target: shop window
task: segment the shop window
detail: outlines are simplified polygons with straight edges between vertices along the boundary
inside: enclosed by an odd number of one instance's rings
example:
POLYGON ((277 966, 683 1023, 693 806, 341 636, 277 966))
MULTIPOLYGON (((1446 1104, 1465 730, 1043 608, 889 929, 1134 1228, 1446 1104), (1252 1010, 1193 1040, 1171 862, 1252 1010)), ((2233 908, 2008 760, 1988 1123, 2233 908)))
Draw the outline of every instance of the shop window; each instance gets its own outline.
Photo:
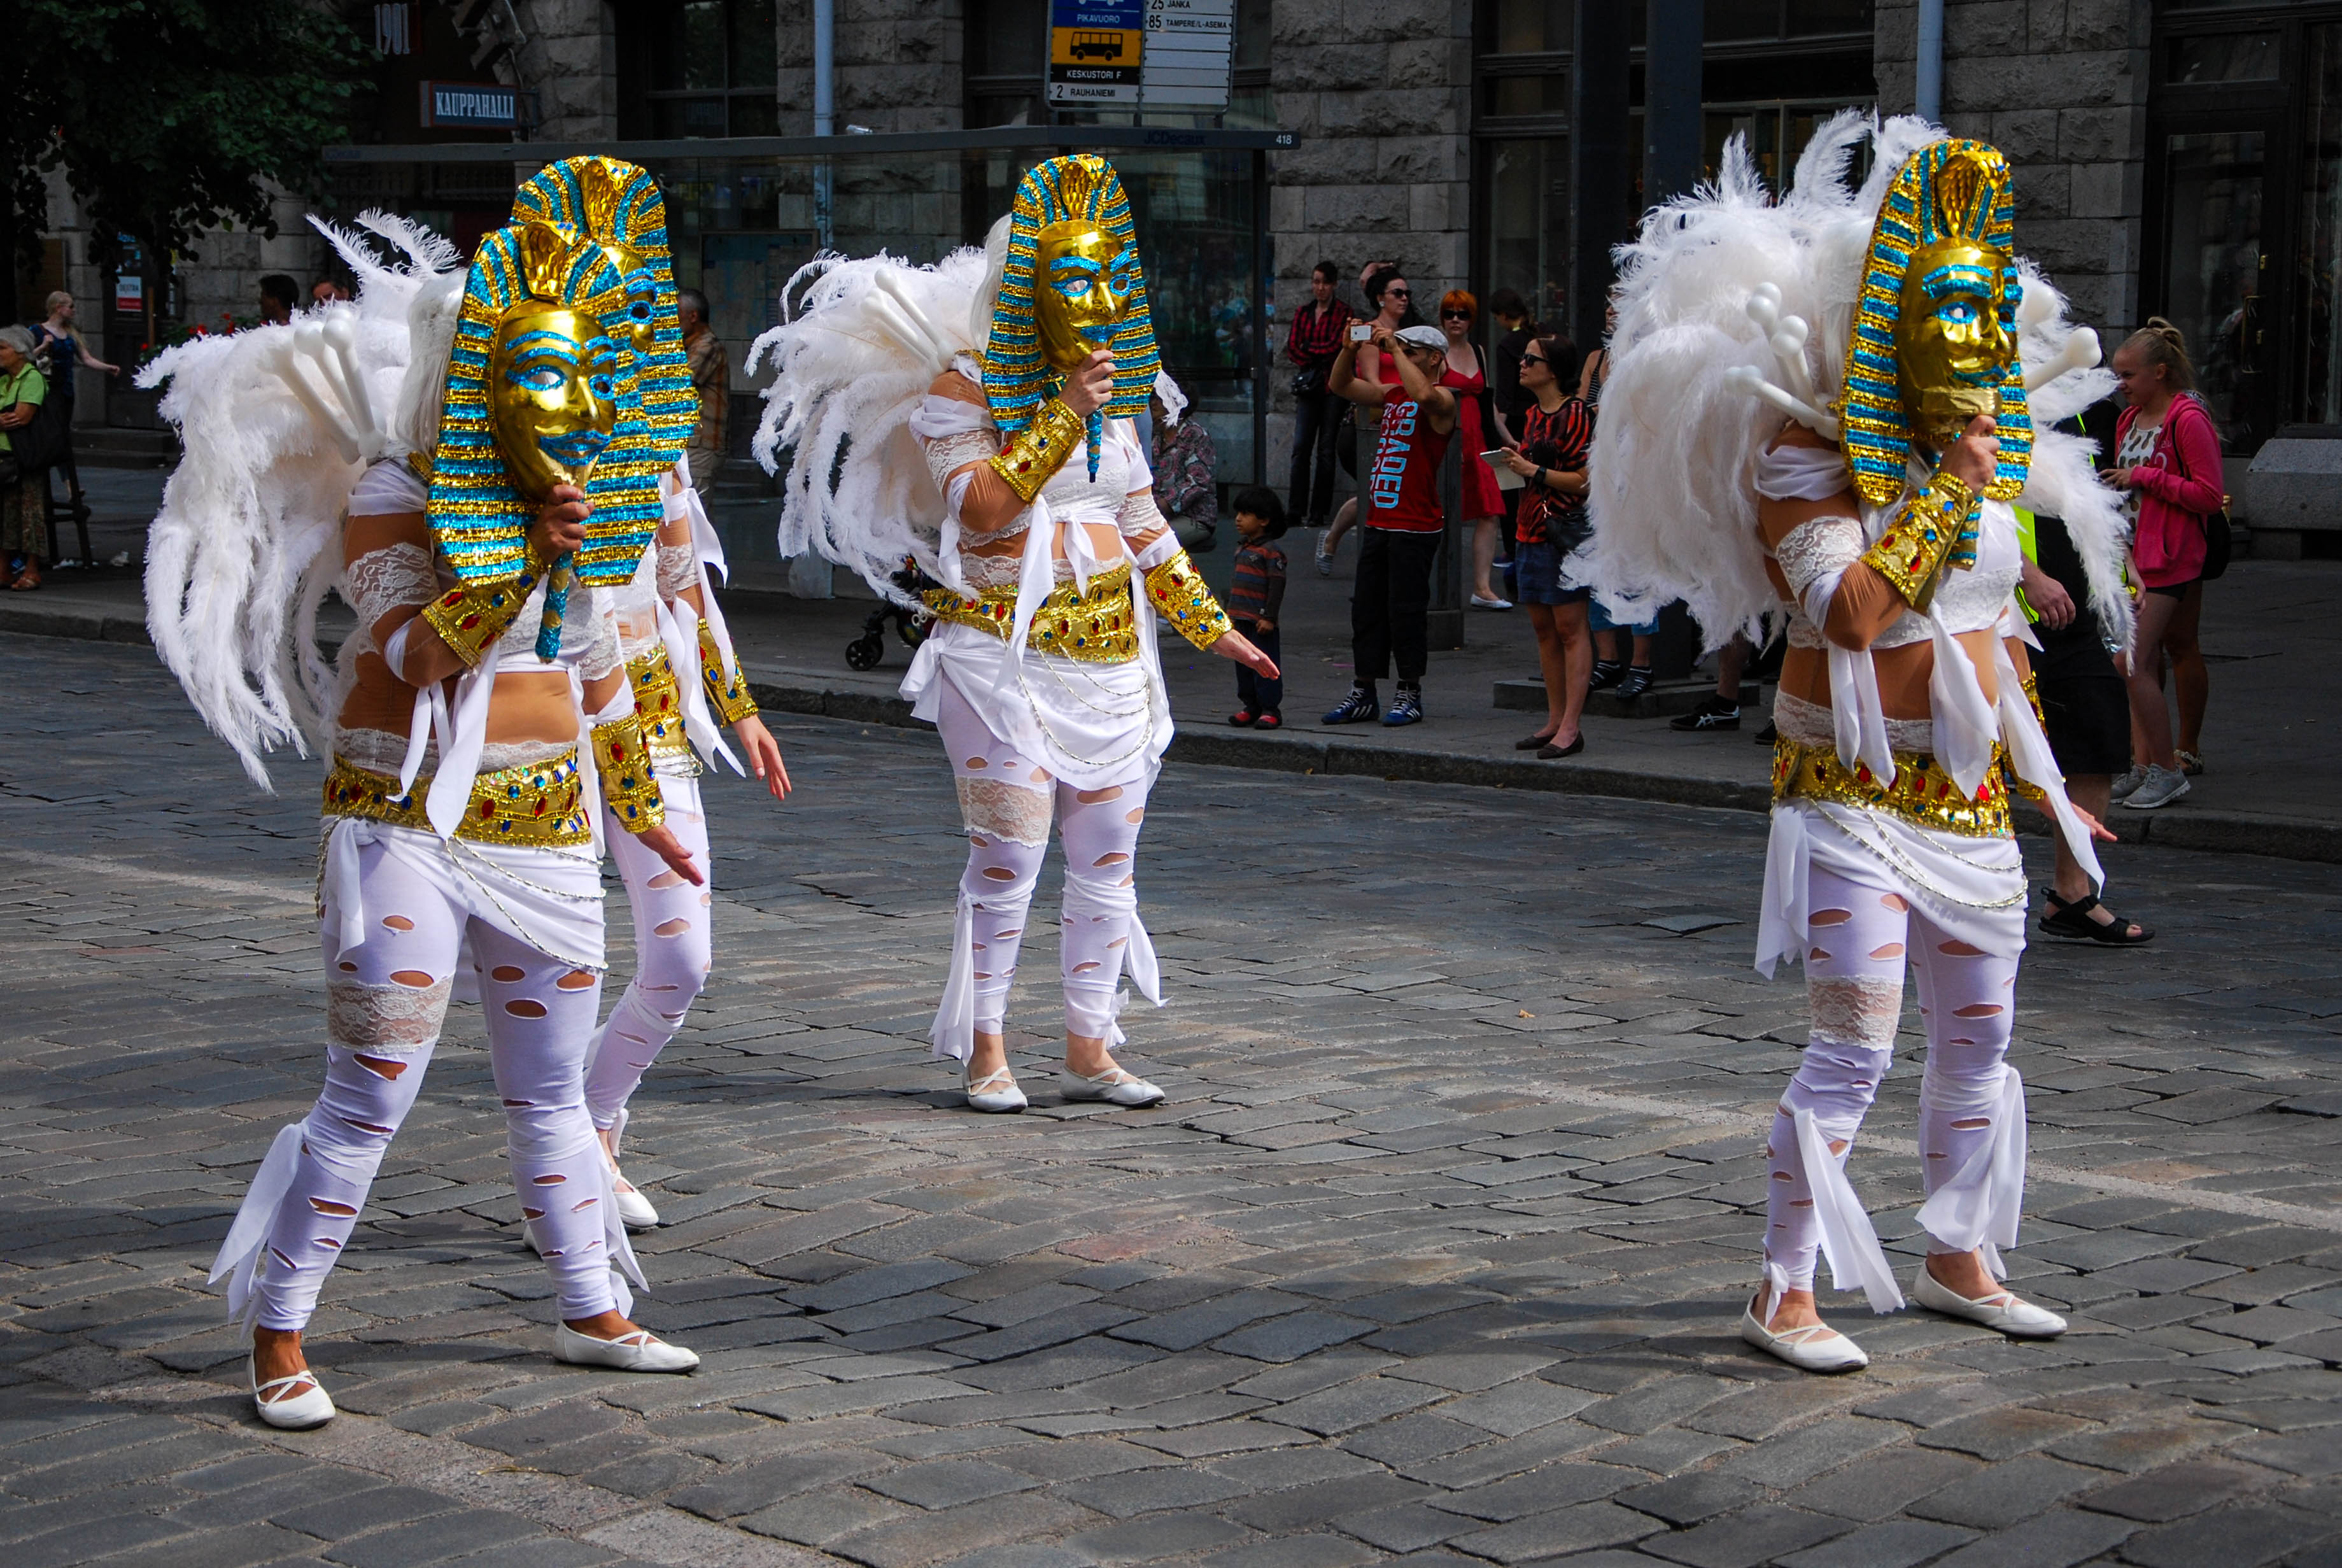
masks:
POLYGON ((670 139, 774 135, 778 132, 776 0, 636 0, 618 13, 618 42, 623 134, 670 139))
POLYGON ((1503 139, 1487 145, 1486 214, 1489 287, 1517 289, 1538 320, 1551 325, 1566 322, 1570 254, 1568 153, 1566 137, 1503 139))
POLYGON ((1043 98, 1048 21, 1048 0, 967 0, 965 8, 965 124, 971 127, 1046 123, 1043 98))
POLYGON ((2280 34, 2274 30, 2253 33, 2184 35, 2171 39, 2167 47, 2166 80, 2170 84, 2189 85, 2277 80, 2279 75, 2280 34))
POLYGON ((1575 0, 1494 0, 1490 47, 1496 54, 1566 52, 1573 48, 1575 0))
POLYGON ((1870 33, 1874 26, 1874 0, 1788 0, 1785 32, 1793 37, 1837 34, 1870 33))
POLYGON ((1506 116, 1565 115, 1569 112, 1570 84, 1566 70, 1557 70, 1534 75, 1495 76, 1486 82, 1486 109, 1489 115, 1506 116))
MULTIPOLYGON (((2252 411, 2249 393, 2260 336, 2259 307, 2266 137, 2259 131, 2177 135, 2166 139, 2167 241, 2165 314, 2184 334, 2197 372, 2198 388, 2225 433, 2234 439, 2245 434, 2239 426, 2252 411)), ((2309 344, 2314 376, 2331 377, 2322 344, 2309 344)))
POLYGON ((2310 424, 2342 424, 2342 352, 2337 352, 2334 321, 2342 305, 2342 26, 2328 25, 2308 29, 2305 88, 2306 131, 2299 167, 2301 242, 2293 311, 2301 361, 2298 419, 2310 424))

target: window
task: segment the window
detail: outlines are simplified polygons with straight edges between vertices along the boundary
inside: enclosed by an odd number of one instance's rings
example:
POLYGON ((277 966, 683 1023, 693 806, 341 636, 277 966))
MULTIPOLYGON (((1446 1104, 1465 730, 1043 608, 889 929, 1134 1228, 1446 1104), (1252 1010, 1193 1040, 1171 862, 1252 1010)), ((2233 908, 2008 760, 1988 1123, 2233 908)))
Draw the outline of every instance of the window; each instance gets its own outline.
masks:
POLYGON ((1045 123, 1047 119, 1043 95, 1049 20, 1047 0, 966 0, 965 11, 965 124, 971 127, 1045 123))
POLYGON ((776 135, 778 131, 776 0, 636 0, 620 12, 618 43, 622 116, 627 123, 622 134, 667 139, 776 135))

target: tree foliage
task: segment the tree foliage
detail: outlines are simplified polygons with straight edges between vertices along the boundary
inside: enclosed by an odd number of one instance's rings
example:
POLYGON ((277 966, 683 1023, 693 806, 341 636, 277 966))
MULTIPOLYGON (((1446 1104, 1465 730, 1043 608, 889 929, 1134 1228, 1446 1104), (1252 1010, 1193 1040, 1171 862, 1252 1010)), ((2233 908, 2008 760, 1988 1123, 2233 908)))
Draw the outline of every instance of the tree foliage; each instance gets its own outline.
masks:
POLYGON ((5 0, 10 47, 0 51, 0 128, 8 152, 6 220, 19 251, 35 252, 46 218, 44 175, 61 168, 98 235, 129 234, 163 255, 189 249, 195 235, 230 220, 273 235, 269 184, 302 192, 318 184, 321 147, 348 139, 348 97, 369 80, 370 53, 335 7, 314 0, 5 0))

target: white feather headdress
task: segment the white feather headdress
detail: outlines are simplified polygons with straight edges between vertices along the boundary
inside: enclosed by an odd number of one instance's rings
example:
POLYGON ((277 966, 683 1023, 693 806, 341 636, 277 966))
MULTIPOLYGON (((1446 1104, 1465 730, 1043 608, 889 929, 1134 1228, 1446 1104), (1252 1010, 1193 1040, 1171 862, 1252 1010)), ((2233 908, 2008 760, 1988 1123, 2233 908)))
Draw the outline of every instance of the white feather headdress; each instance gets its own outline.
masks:
MULTIPOLYGON (((1618 248, 1617 316, 1589 467, 1593 537, 1569 565, 1620 618, 1644 618, 1670 599, 1685 601, 1711 648, 1741 630, 1758 635, 1779 603, 1766 574, 1756 527, 1756 460, 1792 416, 1836 437, 1827 410, 1837 396, 1864 257, 1889 183, 1909 156, 1947 134, 1912 115, 1879 122, 1849 109, 1823 123, 1798 160, 1787 195, 1774 202, 1739 136, 1727 144, 1716 182, 1653 210, 1634 241, 1618 248), (1873 165, 1858 190, 1847 184, 1853 159, 1867 139, 1873 165)), ((2064 516, 2091 576, 2092 604, 2110 631, 2127 630, 2118 509, 2089 475, 2087 444, 2047 428, 2105 394, 2092 336, 2065 321, 2063 300, 2027 263, 2019 340, 2039 433, 2029 484, 2018 504, 2064 516)))
POLYGON ((360 282, 356 299, 305 310, 297 322, 195 339, 167 350, 138 374, 140 386, 167 385, 159 411, 177 428, 184 452, 149 533, 145 582, 148 625, 155 647, 207 724, 233 748, 255 782, 270 788, 262 754, 288 744, 303 754, 325 743, 335 674, 316 646, 315 613, 341 573, 335 542, 351 490, 369 462, 405 451, 395 419, 386 430, 382 413, 398 409, 409 357, 409 309, 455 255, 445 241, 406 220, 368 212, 356 221, 405 253, 406 261, 386 265, 355 234, 319 223, 360 282))

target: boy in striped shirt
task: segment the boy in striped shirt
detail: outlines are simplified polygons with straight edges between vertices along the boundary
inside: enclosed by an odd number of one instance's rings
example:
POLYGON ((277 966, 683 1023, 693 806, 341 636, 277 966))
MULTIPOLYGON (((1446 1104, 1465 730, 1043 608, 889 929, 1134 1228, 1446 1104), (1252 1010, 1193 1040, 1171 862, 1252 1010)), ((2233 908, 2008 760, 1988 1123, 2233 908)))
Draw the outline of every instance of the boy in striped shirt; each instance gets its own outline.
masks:
MULTIPOLYGON (((1287 520, 1283 504, 1273 491, 1256 484, 1237 492, 1233 505, 1240 543, 1232 558, 1232 576, 1226 608, 1234 626, 1275 662, 1281 656, 1277 625, 1286 585, 1286 558, 1273 542, 1286 533, 1287 520)), ((1232 724, 1270 730, 1281 728, 1282 680, 1258 676, 1240 664, 1236 671, 1240 708, 1228 720, 1232 724)))

